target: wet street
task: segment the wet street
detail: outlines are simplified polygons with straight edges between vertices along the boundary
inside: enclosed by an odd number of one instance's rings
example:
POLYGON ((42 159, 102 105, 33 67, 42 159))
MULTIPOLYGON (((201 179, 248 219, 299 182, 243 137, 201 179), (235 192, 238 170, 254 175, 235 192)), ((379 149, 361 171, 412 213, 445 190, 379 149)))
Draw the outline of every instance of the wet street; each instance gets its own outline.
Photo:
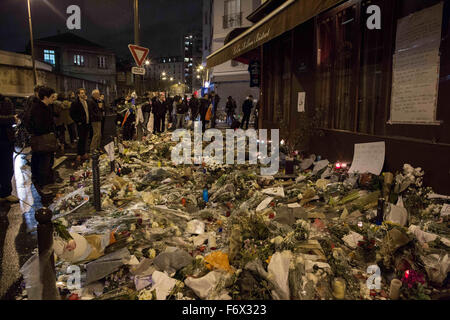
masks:
POLYGON ((27 158, 30 160, 31 155, 15 154, 15 181, 17 193, 16 196, 22 201, 12 205, 4 203, 0 203, 0 259, 1 263, 0 274, 0 299, 13 300, 19 291, 20 281, 20 267, 30 258, 37 246, 37 223, 34 217, 35 211, 42 207, 41 199, 31 181, 31 173, 27 158))

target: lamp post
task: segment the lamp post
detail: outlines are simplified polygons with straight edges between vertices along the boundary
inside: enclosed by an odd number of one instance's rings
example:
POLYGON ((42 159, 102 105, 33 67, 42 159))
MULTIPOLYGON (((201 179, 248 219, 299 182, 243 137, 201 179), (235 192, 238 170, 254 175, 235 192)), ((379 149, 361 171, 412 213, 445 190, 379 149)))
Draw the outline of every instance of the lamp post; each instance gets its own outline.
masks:
POLYGON ((28 10, 29 29, 30 33, 31 54, 32 64, 33 69, 34 85, 35 87, 37 84, 37 74, 35 61, 34 44, 32 27, 31 10, 30 4, 30 0, 27 0, 28 10))

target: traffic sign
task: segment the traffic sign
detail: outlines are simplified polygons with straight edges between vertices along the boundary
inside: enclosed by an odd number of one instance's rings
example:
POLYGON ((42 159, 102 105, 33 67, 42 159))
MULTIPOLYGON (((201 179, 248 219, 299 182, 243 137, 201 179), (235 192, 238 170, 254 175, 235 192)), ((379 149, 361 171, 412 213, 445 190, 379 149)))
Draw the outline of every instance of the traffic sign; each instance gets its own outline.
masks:
POLYGON ((145 75, 146 71, 145 68, 132 67, 132 73, 136 75, 145 75))
POLYGON ((150 49, 146 48, 140 46, 129 44, 128 46, 131 53, 135 61, 137 66, 140 67, 142 66, 147 56, 148 56, 149 50, 150 49))

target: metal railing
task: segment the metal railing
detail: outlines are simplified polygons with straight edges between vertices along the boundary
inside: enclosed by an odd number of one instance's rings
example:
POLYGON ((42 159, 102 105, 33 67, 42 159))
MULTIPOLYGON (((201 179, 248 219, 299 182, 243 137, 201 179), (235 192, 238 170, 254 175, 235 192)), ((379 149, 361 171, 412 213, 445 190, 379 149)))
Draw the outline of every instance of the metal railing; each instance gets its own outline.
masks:
POLYGON ((223 16, 223 29, 227 29, 233 27, 240 27, 242 24, 242 12, 239 13, 228 15, 223 16))

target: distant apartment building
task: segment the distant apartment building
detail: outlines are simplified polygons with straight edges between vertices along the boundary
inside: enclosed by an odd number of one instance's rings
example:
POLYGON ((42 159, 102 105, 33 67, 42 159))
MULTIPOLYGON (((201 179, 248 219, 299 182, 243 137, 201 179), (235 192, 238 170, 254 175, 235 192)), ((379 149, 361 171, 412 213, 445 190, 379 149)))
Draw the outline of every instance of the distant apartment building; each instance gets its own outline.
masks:
POLYGON ((187 86, 187 91, 192 93, 195 89, 199 89, 202 85, 202 77, 196 71, 198 66, 202 64, 202 45, 203 47, 202 35, 199 33, 190 33, 183 36, 183 49, 184 53, 183 57, 184 67, 184 82, 187 86))
MULTIPOLYGON (((248 28, 252 26, 253 23, 246 19, 261 3, 261 0, 213 0, 213 33, 212 52, 219 50, 228 41, 237 36, 248 28)), ((248 65, 232 60, 216 66, 212 70, 212 79, 211 77, 212 86, 218 95, 222 98, 219 109, 224 109, 226 98, 231 95, 235 100, 238 106, 237 112, 240 112, 242 104, 248 95, 252 94, 256 100, 259 96, 259 88, 256 87, 250 88, 250 75, 248 69, 248 65)))
POLYGON ((36 60, 48 63, 54 67, 54 71, 61 74, 100 83, 116 90, 116 56, 112 51, 78 36, 72 33, 66 33, 39 39, 34 41, 36 60))
POLYGON ((203 24, 202 31, 203 36, 202 61, 204 63, 206 63, 206 57, 212 53, 211 49, 212 49, 213 26, 213 11, 212 13, 213 5, 213 0, 203 0, 202 19, 202 26, 203 24))
POLYGON ((170 82, 170 77, 174 83, 183 83, 185 78, 184 77, 184 59, 180 56, 170 56, 164 57, 154 58, 150 59, 150 64, 147 68, 147 73, 146 78, 154 80, 160 80, 166 77, 170 82))

